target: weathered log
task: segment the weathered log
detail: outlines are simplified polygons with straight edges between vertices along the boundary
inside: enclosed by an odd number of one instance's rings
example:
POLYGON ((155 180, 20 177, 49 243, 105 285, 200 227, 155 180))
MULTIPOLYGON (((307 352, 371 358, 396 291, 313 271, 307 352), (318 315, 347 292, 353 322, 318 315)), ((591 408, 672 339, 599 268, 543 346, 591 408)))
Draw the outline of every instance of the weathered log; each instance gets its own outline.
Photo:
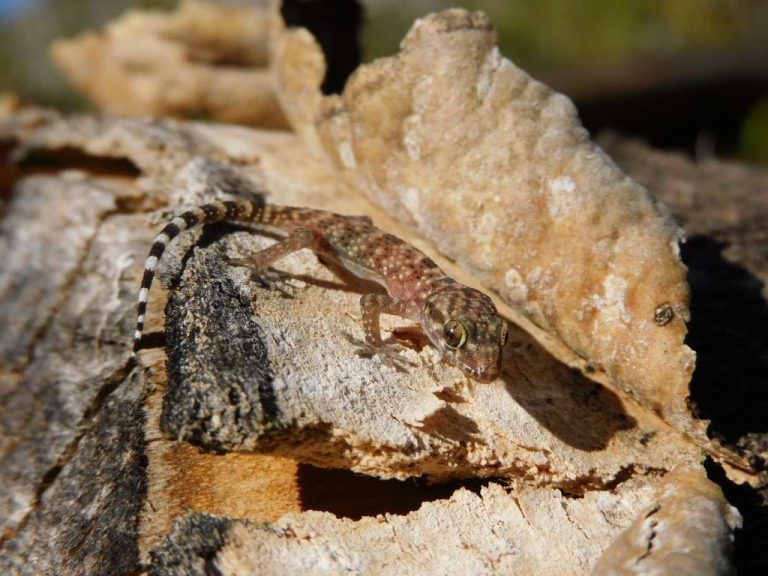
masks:
MULTIPOLYGON (((192 551, 178 573, 194 573, 196 553, 214 555, 219 569, 249 566, 251 546, 270 546, 279 561, 283 538, 270 542, 272 528, 242 525, 223 517, 278 520, 285 512, 307 510, 301 494, 312 494, 334 478, 321 475, 310 482, 288 461, 251 453, 268 451, 324 466, 345 467, 380 476, 450 478, 504 477, 511 490, 492 482, 478 493, 433 488, 447 500, 390 519, 429 539, 482 537, 498 522, 511 523, 503 541, 530 554, 508 556, 496 567, 493 549, 470 547, 457 567, 509 570, 537 566, 546 573, 584 572, 648 502, 662 477, 678 459, 698 460, 696 448, 654 416, 560 365, 523 332, 515 332, 515 353, 502 383, 468 387, 455 369, 440 364, 433 351, 417 339, 407 356, 419 365, 403 376, 357 356, 340 333, 358 330, 355 285, 345 286, 308 253, 289 258, 281 267, 302 277, 294 299, 255 288, 245 271, 224 266, 222 256, 257 249, 269 240, 240 230, 216 226, 174 247, 161 272, 166 284, 174 286, 167 304, 165 341, 170 369, 167 394, 160 343, 162 297, 153 298, 149 322, 150 348, 141 354, 155 392, 147 398, 144 370, 126 373, 135 289, 157 216, 149 208, 236 192, 243 195, 269 189, 276 201, 372 214, 380 224, 416 242, 417 238, 368 204, 311 155, 297 154, 302 145, 295 136, 249 131, 238 128, 120 120, 66 119, 24 111, 4 122, 4 140, 15 145, 20 170, 4 222, 3 309, 11 329, 3 339, 5 388, 3 420, 4 564, 7 571, 110 571, 154 554, 153 570, 164 574, 178 546, 192 551), (217 532, 198 534, 194 517, 174 529, 172 539, 161 545, 174 520, 190 509, 220 515, 217 532), (32 311, 23 296, 59 265, 68 281, 52 285, 58 297, 39 297, 32 311), (73 258, 45 259, 48 249, 63 238, 87 237, 73 258), (98 192, 109 200, 101 213, 67 209, 98 192), (442 525, 479 504, 499 514, 471 516, 473 524, 442 525), (11 324, 36 319, 40 334, 17 353, 26 331, 11 324), (108 528, 133 533, 116 555, 108 528), (547 542, 563 535, 563 557, 546 554, 547 542), (120 428, 133 443, 123 449, 108 440, 120 428), (506 513, 517 502, 534 509, 511 520, 506 513), (63 161, 77 167, 46 176, 39 173, 63 161), (42 533, 50 535, 45 553, 38 548, 42 533), (41 237, 32 241, 19 234, 37 230, 41 237), (142 427, 141 402, 150 409, 142 427), (186 440, 212 452, 199 454, 186 440), (564 509, 570 520, 552 513, 564 509), (549 536, 531 548, 544 531, 549 536)), ((359 559, 367 552, 356 546, 378 521, 346 524, 350 535, 336 539, 359 559)), ((409 560, 428 567, 440 554, 416 553, 409 560)), ((363 570, 378 571, 376 558, 366 555, 363 570)), ((407 485, 395 489, 392 507, 409 489, 407 485)), ((343 508, 343 496, 321 509, 343 508)), ((301 514, 284 526, 305 526, 301 514)))

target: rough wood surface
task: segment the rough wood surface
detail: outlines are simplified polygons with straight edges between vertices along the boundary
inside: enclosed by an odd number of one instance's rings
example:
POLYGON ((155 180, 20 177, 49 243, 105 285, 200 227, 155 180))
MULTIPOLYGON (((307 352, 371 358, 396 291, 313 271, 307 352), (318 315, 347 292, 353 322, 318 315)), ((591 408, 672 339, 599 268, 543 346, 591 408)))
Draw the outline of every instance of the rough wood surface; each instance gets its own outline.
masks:
POLYGON ((157 574, 187 574, 184 568, 201 555, 199 547, 211 541, 209 534, 213 527, 220 531, 221 542, 210 556, 212 564, 226 576, 261 570, 265 573, 311 574, 316 573, 397 574, 410 573, 433 574, 491 574, 536 573, 551 574, 584 573, 602 550, 600 528, 588 518, 603 515, 618 524, 625 524, 635 513, 636 500, 651 497, 630 484, 610 494, 593 493, 585 499, 568 499, 557 490, 508 489, 494 482, 473 491, 459 488, 449 499, 424 504, 419 510, 406 515, 387 514, 354 521, 319 512, 287 515, 272 525, 258 525, 197 515, 183 518, 160 551, 157 574), (557 546, 549 539, 542 539, 539 530, 555 524, 559 525, 557 546))
POLYGON ((637 496, 652 502, 639 519, 616 540, 592 574, 617 574, 678 573, 687 575, 728 573, 731 542, 727 534, 738 521, 716 486, 696 476, 702 471, 670 473, 659 496, 638 492, 632 482, 608 494, 595 492, 582 499, 569 499, 558 491, 523 489, 512 491, 492 482, 476 491, 458 489, 449 500, 425 504, 417 511, 404 516, 388 514, 355 522, 316 512, 287 515, 272 525, 257 525, 194 514, 181 520, 157 555, 156 574, 194 574, 189 568, 203 556, 224 576, 252 572, 306 574, 326 573, 385 574, 572 574, 588 572, 594 557, 602 552, 600 529, 593 520, 599 514, 611 523, 622 524, 636 513, 637 496), (542 538, 539 529, 558 523, 557 539, 542 538))
MULTIPOLYGON (((432 505, 407 509, 389 519, 430 541, 474 535, 480 540, 500 521, 510 553, 468 543, 457 567, 510 570, 536 566, 543 573, 583 573, 644 508, 667 471, 680 459, 700 461, 698 450, 656 417, 560 364, 522 330, 514 333, 501 382, 471 386, 408 330, 399 334, 414 346, 407 354, 418 365, 408 375, 391 374, 374 361, 358 358, 340 332, 357 330, 357 288, 334 277, 310 254, 298 254, 280 266, 299 275, 294 299, 255 288, 243 270, 225 266, 221 256, 251 251, 270 241, 237 228, 213 227, 173 248, 160 274, 172 288, 166 308, 165 346, 169 353, 168 392, 159 337, 163 324, 163 297, 154 297, 148 327, 151 348, 141 354, 155 393, 147 397, 141 371, 125 375, 133 311, 133 293, 158 215, 148 209, 200 201, 220 194, 274 191, 273 200, 372 215, 380 224, 418 243, 419 239, 360 198, 322 162, 302 153, 296 136, 225 127, 119 120, 69 119, 24 110, 4 122, 4 140, 16 143, 19 171, 4 221, 4 240, 37 228, 20 217, 33 191, 41 204, 27 213, 29 222, 49 218, 47 239, 15 243, 30 252, 3 251, 5 279, 18 276, 17 257, 39 265, 27 282, 37 282, 46 272, 39 263, 64 227, 94 229, 53 310, 41 305, 38 312, 50 316, 29 357, 4 366, 3 465, 5 534, 3 560, 9 572, 22 573, 36 535, 46 528, 54 532, 40 570, 78 564, 77 549, 100 565, 116 567, 143 557, 156 573, 201 573, 193 567, 215 554, 218 569, 243 569, 254 550, 270 547, 277 563, 287 543, 263 522, 311 508, 339 512, 352 495, 337 494, 318 508, 317 489, 340 482, 370 495, 383 487, 360 488, 359 480, 304 473, 288 460, 267 460, 251 451, 272 451, 324 466, 341 466, 381 476, 451 478, 506 477, 505 485, 489 482, 482 487, 425 489, 422 502, 442 493, 432 505), (140 431, 129 410, 119 414, 128 433, 146 442, 129 463, 138 469, 136 482, 78 467, 111 402, 130 392, 149 412, 140 431), (128 525, 139 534, 117 558, 100 537, 72 547, 77 525, 70 502, 52 497, 71 476, 73 489, 82 503, 98 485, 99 505, 110 505, 104 494, 118 494, 122 505, 98 518, 110 526, 128 525), (112 203, 96 227, 42 201, 49 196, 30 186, 43 180, 66 201, 71 185, 107 191, 112 203), (221 515, 212 521, 197 515, 174 528, 171 539, 162 544, 175 519, 189 509, 221 515), (562 558, 546 552, 546 543, 562 536, 562 558), (525 515, 505 517, 522 499, 531 498, 525 515), (481 504, 494 514, 472 514, 463 522, 452 520, 481 504), (39 174, 67 161, 79 169, 39 174), (178 547, 190 551, 181 564, 172 556, 178 547), (571 520, 544 511, 564 508, 571 520), (47 523, 57 514, 66 519, 53 528, 47 523), (245 517, 258 523, 246 526, 231 519, 245 517), (216 531, 194 532, 199 521, 216 531), (200 454, 187 440, 210 452, 200 454), (61 348, 49 354, 48 342, 61 348)), ((385 536, 374 514, 394 510, 412 488, 402 485, 384 499, 392 504, 368 504, 342 523, 349 539, 338 538, 360 563, 359 572, 376 572, 382 564, 356 543, 385 536)), ((411 560, 425 566, 441 557, 416 549, 411 560)), ((3 298, 3 306, 19 306, 21 286, 3 298)), ((299 527, 317 521, 300 515, 284 521, 299 527)), ((473 279, 442 258, 441 263, 469 282, 473 279)), ((320 515, 324 529, 336 529, 332 515, 320 515)), ((715 509, 714 522, 726 518, 715 509)))
POLYGON ((622 534, 611 545, 603 554, 592 572, 593 576, 655 574, 679 574, 692 575, 710 573, 727 573, 730 569, 731 542, 727 535, 734 525, 740 525, 740 518, 736 517, 720 491, 714 484, 703 480, 704 472, 701 468, 681 465, 670 472, 660 487, 658 493, 648 505, 645 512, 622 534))

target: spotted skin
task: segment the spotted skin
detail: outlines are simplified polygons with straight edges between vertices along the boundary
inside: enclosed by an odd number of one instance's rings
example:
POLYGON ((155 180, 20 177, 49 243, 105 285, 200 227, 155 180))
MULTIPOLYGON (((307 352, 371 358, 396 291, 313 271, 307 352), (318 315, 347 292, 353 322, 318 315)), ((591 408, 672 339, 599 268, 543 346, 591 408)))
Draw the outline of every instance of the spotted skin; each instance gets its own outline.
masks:
POLYGON ((149 292, 157 265, 169 242, 182 232, 196 226, 222 221, 247 223, 282 232, 285 238, 250 257, 248 263, 256 275, 265 273, 273 263, 293 252, 306 248, 339 264, 357 276, 376 281, 386 288, 387 294, 364 294, 360 301, 365 341, 361 344, 369 353, 379 355, 386 364, 398 366, 398 357, 393 347, 382 341, 379 319, 381 314, 395 315, 418 322, 432 343, 444 357, 474 379, 487 382, 499 374, 502 348, 507 338, 507 327, 489 297, 450 278, 427 256, 402 240, 373 226, 369 218, 344 216, 324 211, 236 200, 215 202, 188 210, 168 223, 154 240, 148 256, 138 296, 137 320, 132 359, 140 348, 149 292))

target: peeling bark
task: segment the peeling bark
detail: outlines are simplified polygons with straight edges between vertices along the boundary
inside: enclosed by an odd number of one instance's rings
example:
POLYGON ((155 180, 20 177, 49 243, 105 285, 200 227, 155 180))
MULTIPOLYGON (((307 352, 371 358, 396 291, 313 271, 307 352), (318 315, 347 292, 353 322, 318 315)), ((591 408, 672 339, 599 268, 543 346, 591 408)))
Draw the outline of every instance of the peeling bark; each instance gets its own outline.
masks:
MULTIPOLYGON (((87 407, 79 427, 86 432, 71 443, 42 478, 35 479, 34 496, 23 516, 11 529, 6 529, 0 556, 0 569, 3 574, 123 574, 135 571, 140 556, 136 533, 138 518, 146 492, 146 463, 143 430, 143 400, 146 390, 139 375, 115 374, 113 383, 107 381, 92 404, 87 407)), ((24 497, 26 491, 12 485, 10 495, 24 497)), ((12 474, 13 470, 3 469, 3 477, 12 474)), ((20 510, 13 510, 14 518, 19 518, 20 510)))
POLYGON ((112 23, 101 32, 87 32, 75 38, 55 41, 51 49, 52 59, 70 82, 105 112, 134 116, 211 117, 218 120, 274 128, 286 128, 285 120, 280 110, 268 66, 267 48, 272 14, 264 7, 224 7, 198 1, 185 1, 175 11, 167 14, 156 10, 132 10, 112 23))
POLYGON ((321 97, 318 84, 323 61, 315 41, 304 31, 287 30, 276 40, 275 67, 281 84, 280 97, 293 128, 335 166, 338 172, 399 221, 411 225, 513 308, 515 321, 528 329, 532 324, 546 334, 558 358, 629 396, 711 450, 704 423, 693 417, 686 403, 689 381, 695 366, 695 354, 684 342, 689 314, 689 291, 678 247, 682 232, 649 192, 622 173, 584 131, 572 102, 534 79, 499 53, 493 26, 485 14, 456 9, 429 15, 414 23, 397 54, 359 67, 339 96, 321 97))

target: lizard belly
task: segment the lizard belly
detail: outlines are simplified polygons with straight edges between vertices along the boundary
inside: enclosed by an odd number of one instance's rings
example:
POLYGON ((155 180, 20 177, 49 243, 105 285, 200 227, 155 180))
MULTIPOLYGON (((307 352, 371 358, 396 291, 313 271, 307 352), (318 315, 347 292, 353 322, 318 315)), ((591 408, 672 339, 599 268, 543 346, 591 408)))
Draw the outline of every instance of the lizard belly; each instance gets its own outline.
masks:
POLYGON ((337 255, 343 267, 359 278, 375 282, 387 288, 387 282, 385 278, 382 274, 371 268, 363 265, 360 262, 342 255, 337 255))

